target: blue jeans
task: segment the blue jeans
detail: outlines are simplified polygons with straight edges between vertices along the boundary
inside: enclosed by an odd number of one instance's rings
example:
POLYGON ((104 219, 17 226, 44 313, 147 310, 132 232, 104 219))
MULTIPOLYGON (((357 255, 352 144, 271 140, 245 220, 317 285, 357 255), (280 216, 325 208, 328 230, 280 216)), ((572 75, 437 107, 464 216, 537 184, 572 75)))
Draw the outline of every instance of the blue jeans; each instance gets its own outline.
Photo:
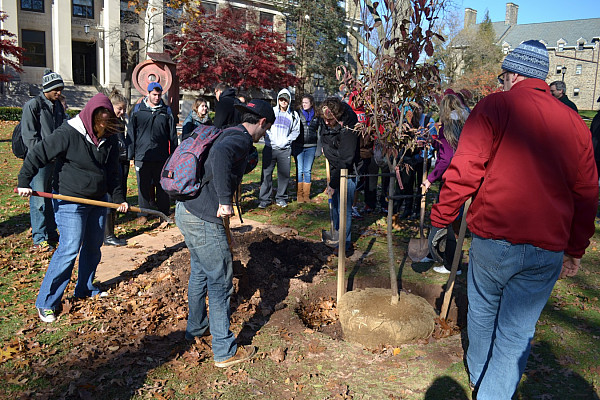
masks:
POLYGON ((510 399, 515 392, 525 368, 530 349, 530 343, 534 335, 536 323, 550 295, 562 267, 563 253, 546 250, 527 244, 512 244, 503 240, 484 239, 473 234, 468 271, 468 331, 469 343, 467 358, 471 382, 478 388, 478 398, 483 400, 492 399, 510 399))
POLYGON ((297 168, 297 183, 311 183, 311 170, 314 162, 316 151, 316 147, 307 147, 300 149, 293 149, 294 157, 296 162, 297 168))
POLYGON ((212 345, 215 362, 225 361, 234 355, 237 350, 236 339, 230 329, 230 299, 233 292, 233 272, 232 257, 223 225, 207 222, 190 213, 185 207, 183 202, 177 202, 175 214, 176 223, 183 235, 191 257, 191 269, 188 287, 188 304, 189 312, 186 331, 186 338, 190 339, 203 334, 209 325, 212 336, 212 345), (207 293, 209 302, 210 318, 207 317, 206 302, 207 293))
MULTIPOLYGON (((79 253, 78 278, 74 293, 74 297, 86 297, 95 296, 101 292, 93 285, 96 269, 101 257, 101 247, 104 237, 104 227, 106 215, 106 208, 96 206, 74 203, 62 200, 53 200, 57 223, 60 234, 60 243, 53 255, 42 283, 36 302, 36 307, 41 308, 56 310, 61 300, 63 294, 70 280, 76 259, 79 253)), ((106 202, 106 195, 102 200, 106 202)))
MULTIPOLYGON (((43 241, 52 240, 58 240, 57 228, 51 199, 35 196, 31 196, 29 200, 30 206, 30 218, 32 230, 32 238, 34 244, 38 244, 43 241)), ((55 165, 51 163, 39 169, 37 173, 33 178, 30 184, 33 191, 52 192, 51 184, 55 165)))
MULTIPOLYGON (((356 182, 355 178, 347 179, 347 194, 346 217, 346 249, 350 249, 351 245, 351 232, 352 210, 356 186, 356 182)), ((335 190, 332 200, 333 200, 332 206, 333 212, 334 224, 334 228, 339 231, 339 222, 340 200, 340 194, 339 190, 335 190)))

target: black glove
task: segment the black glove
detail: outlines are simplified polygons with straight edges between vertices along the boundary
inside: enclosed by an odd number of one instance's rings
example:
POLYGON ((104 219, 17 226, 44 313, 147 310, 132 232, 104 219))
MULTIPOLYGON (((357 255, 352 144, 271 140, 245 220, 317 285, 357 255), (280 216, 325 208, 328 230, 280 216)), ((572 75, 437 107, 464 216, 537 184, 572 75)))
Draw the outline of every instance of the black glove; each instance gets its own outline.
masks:
POLYGON ((448 233, 448 228, 440 228, 432 226, 430 230, 428 240, 430 253, 436 262, 440 263, 444 262, 444 255, 446 248, 446 241, 448 233))

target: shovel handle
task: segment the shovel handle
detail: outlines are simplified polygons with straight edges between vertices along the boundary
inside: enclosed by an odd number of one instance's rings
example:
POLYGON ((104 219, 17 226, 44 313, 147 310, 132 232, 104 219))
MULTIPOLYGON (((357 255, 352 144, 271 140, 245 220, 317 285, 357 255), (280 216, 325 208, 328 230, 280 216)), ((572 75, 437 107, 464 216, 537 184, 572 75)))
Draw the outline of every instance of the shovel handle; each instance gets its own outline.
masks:
MULTIPOLYGON (((85 204, 116 209, 120 208, 120 204, 89 199, 71 196, 50 193, 37 191, 32 191, 31 195, 45 198, 63 200, 72 202, 76 203, 85 204)), ((134 212, 152 214, 157 215, 167 222, 172 223, 173 221, 168 217, 161 212, 154 210, 137 207, 133 206, 129 206, 129 210, 134 212)), ((16 187, 13 192, 18 193, 18 189, 16 187)))

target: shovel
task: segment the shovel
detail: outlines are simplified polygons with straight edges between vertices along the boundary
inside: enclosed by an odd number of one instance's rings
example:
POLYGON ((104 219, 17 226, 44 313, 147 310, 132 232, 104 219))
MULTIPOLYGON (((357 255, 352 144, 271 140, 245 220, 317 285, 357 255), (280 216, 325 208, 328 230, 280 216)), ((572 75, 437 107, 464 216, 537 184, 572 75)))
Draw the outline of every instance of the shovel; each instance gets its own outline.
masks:
POLYGON ((449 308, 455 280, 461 255, 463 243, 465 236, 467 227, 466 220, 466 216, 472 200, 470 197, 465 204, 459 230, 459 236, 457 242, 455 253, 453 257, 453 262, 451 268, 451 272, 447 283, 440 315, 440 320, 446 320, 449 308))
MULTIPOLYGON (((323 242, 327 245, 336 245, 339 239, 337 229, 336 231, 334 227, 333 212, 333 200, 331 195, 328 195, 328 200, 330 223, 330 231, 324 230, 322 232, 322 238, 323 242)), ((327 184, 329 187, 330 177, 330 169, 329 162, 326 158, 326 176, 327 184)))
MULTIPOLYGON (((408 257, 414 262, 419 262, 429 254, 428 240, 424 234, 424 224, 426 201, 426 195, 425 197, 426 190, 423 185, 421 188, 421 200, 420 217, 419 238, 411 238, 408 245, 408 257)), ((426 145, 424 149, 423 174, 423 181, 425 181, 427 174, 427 162, 428 150, 426 145)))
MULTIPOLYGON (((86 204, 116 209, 120 206, 120 204, 100 201, 83 198, 76 197, 50 193, 44 192, 33 191, 31 195, 45 198, 63 200, 82 204, 86 204)), ((128 210, 140 213, 144 213, 159 216, 163 220, 168 223, 174 223, 174 221, 168 217, 163 213, 155 210, 130 206, 128 210)), ((17 187, 13 192, 18 193, 17 187)))

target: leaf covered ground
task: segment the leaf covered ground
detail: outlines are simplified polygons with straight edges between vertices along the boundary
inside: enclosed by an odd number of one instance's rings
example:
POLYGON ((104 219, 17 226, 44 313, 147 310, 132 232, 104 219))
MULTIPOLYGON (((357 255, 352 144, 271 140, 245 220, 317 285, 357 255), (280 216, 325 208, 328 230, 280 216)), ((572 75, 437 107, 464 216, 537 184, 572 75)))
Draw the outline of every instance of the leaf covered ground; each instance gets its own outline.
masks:
MULTIPOLYGON (((209 336, 191 345, 184 341, 189 253, 183 248, 149 257, 138 274, 122 276, 109 287, 109 298, 74 300, 72 283, 67 290, 61 316, 56 324, 41 324, 34 310, 35 297, 50 256, 29 251, 30 240, 27 203, 12 194, 20 162, 11 155, 9 137, 12 124, 0 125, 0 159, 4 171, 0 178, 1 221, 0 226, 0 398, 139 399, 230 399, 253 398, 288 399, 471 399, 463 358, 467 342, 465 332, 447 336, 453 327, 440 326, 432 339, 411 345, 387 346, 369 350, 341 340, 343 334, 335 319, 336 260, 318 240, 328 225, 326 196, 318 195, 324 188, 323 160, 316 161, 312 204, 257 210, 255 201, 259 178, 256 171, 244 181, 242 203, 247 217, 286 228, 276 234, 267 230, 235 231, 235 291, 232 307, 232 328, 244 344, 250 342, 260 349, 255 360, 224 370, 213 367, 209 336)), ((578 276, 558 283, 540 319, 525 377, 516 396, 520 399, 596 399, 600 390, 600 345, 600 282, 599 235, 598 228, 578 276)), ((352 288, 371 286, 389 287, 386 258, 385 221, 380 215, 371 215, 356 224, 353 232, 358 250, 347 263, 346 274, 352 288)), ((406 243, 417 230, 415 221, 400 221, 394 236, 398 273, 402 288, 422 295, 438 306, 445 278, 431 271, 432 264, 412 263, 405 257, 406 243)), ((118 234, 131 239, 145 231, 153 231, 159 223, 144 227, 135 226, 132 215, 118 217, 118 234)), ((459 278, 456 289, 458 299, 464 297, 464 278, 459 278)), ((130 179, 129 200, 135 205, 135 179, 130 179)), ((465 304, 457 301, 457 318, 465 313, 465 304)))

